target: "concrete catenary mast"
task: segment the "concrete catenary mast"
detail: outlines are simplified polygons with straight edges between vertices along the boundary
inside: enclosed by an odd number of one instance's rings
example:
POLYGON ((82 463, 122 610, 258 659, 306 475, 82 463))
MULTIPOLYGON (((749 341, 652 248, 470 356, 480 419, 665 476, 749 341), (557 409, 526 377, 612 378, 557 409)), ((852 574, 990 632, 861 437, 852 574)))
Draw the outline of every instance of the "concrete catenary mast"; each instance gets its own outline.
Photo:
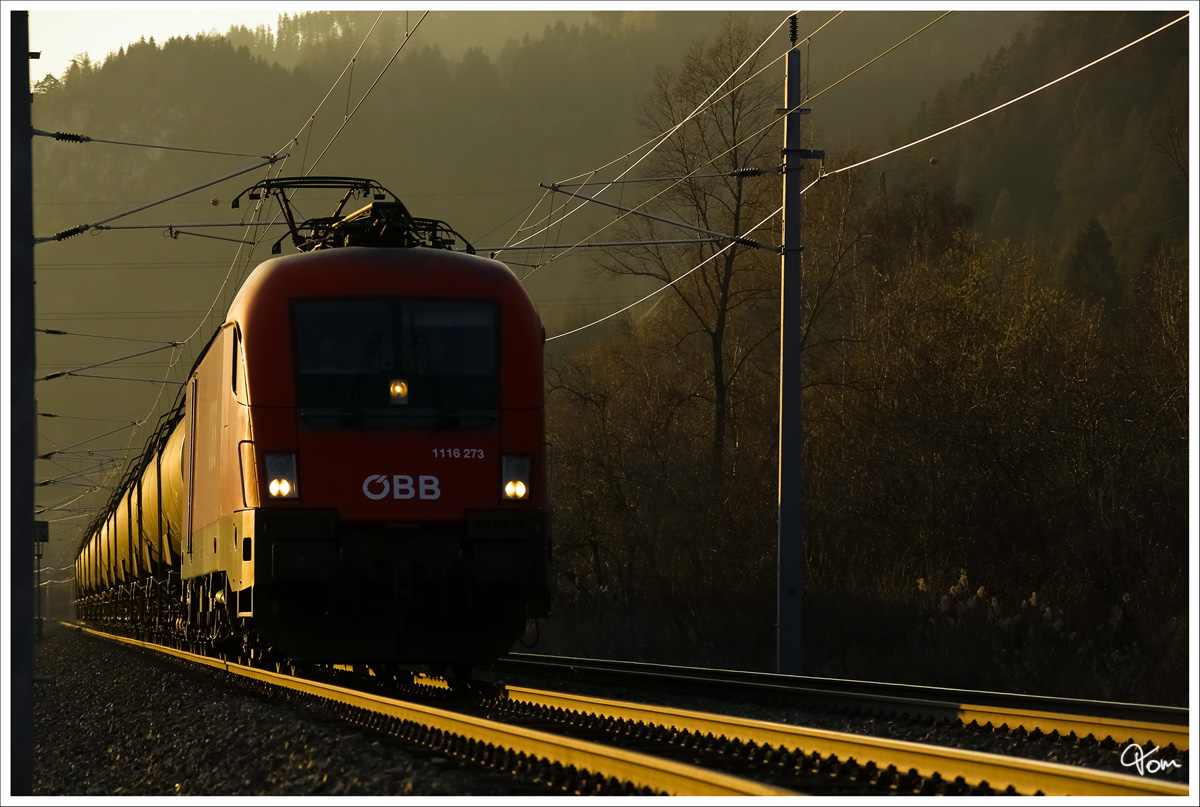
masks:
POLYGON ((801 674, 802 610, 804 574, 802 440, 801 359, 803 343, 802 253, 801 238, 802 191, 801 174, 804 159, 823 159, 825 152, 802 149, 801 119, 810 110, 801 108, 801 55, 797 45, 797 20, 793 15, 789 20, 790 47, 785 62, 785 90, 783 168, 783 234, 781 252, 781 322, 777 579, 777 671, 786 674, 801 674))

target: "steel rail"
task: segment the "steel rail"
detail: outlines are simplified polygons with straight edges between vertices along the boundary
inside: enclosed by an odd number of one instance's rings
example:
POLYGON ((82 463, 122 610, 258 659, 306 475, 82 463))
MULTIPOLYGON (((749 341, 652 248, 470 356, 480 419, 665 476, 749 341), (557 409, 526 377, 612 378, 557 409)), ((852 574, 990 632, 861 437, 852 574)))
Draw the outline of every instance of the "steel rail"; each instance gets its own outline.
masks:
POLYGON ((1166 747, 1173 744, 1179 751, 1189 751, 1189 709, 1143 704, 1124 704, 1042 696, 976 691, 915 685, 829 679, 752 672, 679 667, 633 662, 614 662, 577 658, 511 654, 500 663, 593 673, 624 675, 674 684, 687 683, 709 686, 736 686, 756 691, 892 712, 906 712, 910 715, 961 720, 963 724, 1016 728, 1084 737, 1166 747), (1134 718, 1112 717, 1114 713, 1139 716, 1134 718))
POLYGON ((1140 745, 1173 746, 1180 751, 1189 751, 1189 727, 1165 723, 1122 719, 981 705, 963 704, 949 704, 957 707, 957 716, 965 725, 973 722, 984 725, 1036 728, 1047 734, 1054 731, 1064 736, 1073 733, 1078 737, 1092 736, 1101 739, 1109 736, 1115 741, 1140 745))
POLYGON ((677 730, 802 752, 875 763, 879 767, 893 766, 902 773, 913 769, 927 777, 937 773, 949 781, 961 776, 972 785, 987 782, 991 788, 1002 791, 1010 785, 1019 793, 1032 794, 1039 791, 1048 796, 1188 796, 1188 785, 1123 774, 974 751, 819 729, 814 729, 687 710, 507 686, 508 699, 540 707, 579 712, 677 730))
POLYGON ((85 632, 218 669, 243 677, 325 698, 331 701, 400 720, 418 723, 435 732, 440 731, 568 767, 669 795, 700 796, 796 796, 797 792, 657 757, 488 720, 433 707, 401 701, 320 682, 301 679, 135 639, 83 628, 85 632))

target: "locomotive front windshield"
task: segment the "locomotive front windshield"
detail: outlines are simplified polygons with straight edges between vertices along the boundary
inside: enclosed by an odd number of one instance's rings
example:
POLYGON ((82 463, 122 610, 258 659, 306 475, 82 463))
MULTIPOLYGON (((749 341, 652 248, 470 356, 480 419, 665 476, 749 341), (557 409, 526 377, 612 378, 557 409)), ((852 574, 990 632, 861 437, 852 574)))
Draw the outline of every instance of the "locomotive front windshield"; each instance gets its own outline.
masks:
POLYGON ((492 425, 498 416, 497 312, 494 303, 482 301, 409 299, 325 300, 296 301, 293 313, 297 368, 297 404, 302 424, 319 428, 445 428, 478 429, 492 425))

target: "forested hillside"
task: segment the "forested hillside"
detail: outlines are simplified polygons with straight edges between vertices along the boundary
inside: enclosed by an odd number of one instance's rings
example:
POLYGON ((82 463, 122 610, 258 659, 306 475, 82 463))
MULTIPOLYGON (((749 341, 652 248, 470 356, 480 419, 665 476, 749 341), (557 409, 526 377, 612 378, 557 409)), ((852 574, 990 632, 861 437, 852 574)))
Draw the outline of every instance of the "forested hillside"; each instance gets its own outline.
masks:
MULTIPOLYGON (((838 170, 983 113, 1109 53, 1179 16, 1172 12, 1066 12, 949 16, 875 66, 856 71, 936 16, 872 12, 813 20, 802 32, 811 114, 805 117, 806 145, 825 151, 825 177, 804 196, 804 490, 806 559, 805 673, 1172 703, 1186 702, 1188 639, 1188 297, 1187 30, 1180 24, 1011 107, 859 169, 838 170)), ((550 246, 586 238, 626 245, 553 256, 510 249, 501 255, 525 278, 552 337, 617 308, 637 291, 675 284, 629 314, 550 345, 547 400, 555 463, 556 614, 541 629, 543 651, 762 669, 774 667, 778 404, 779 162, 784 33, 756 53, 779 14, 603 14, 509 38, 500 18, 473 20, 441 45, 428 21, 384 71, 416 17, 388 13, 355 61, 350 61, 378 14, 324 11, 282 18, 278 29, 144 43, 37 83, 34 127, 120 141, 236 152, 236 157, 35 140, 35 229, 39 236, 95 221, 248 166, 286 146, 284 172, 374 176, 422 216, 443 218, 481 248, 503 245, 522 223, 563 211, 566 200, 539 187, 615 162, 606 178, 636 162, 625 152, 671 128, 703 102, 710 106, 654 152, 606 199, 625 206, 644 203, 655 220, 588 210, 537 235, 550 246), (761 241, 661 243, 685 237, 663 220, 690 222, 708 231, 761 241)), ((262 168, 113 224, 154 228, 96 232, 38 246, 38 326, 187 342, 179 363, 186 370, 243 273, 267 252, 234 242, 242 229, 187 230, 180 222, 237 220, 227 201, 262 176, 262 168)), ((155 389, 40 386, 41 411, 79 410, 126 423, 155 406, 155 389)), ((102 350, 39 340, 39 365, 46 372, 108 357, 102 350)), ((96 432, 83 429, 53 435, 57 446, 96 432)))
MULTIPOLYGON (((1058 260, 1056 280, 1065 280, 1066 260, 1093 220, 1105 231, 1112 246, 1116 278, 1089 282, 1124 282, 1146 256, 1164 244, 1180 250, 1186 247, 1188 182, 1187 147, 1189 80, 1186 25, 1178 25, 987 119, 925 146, 923 153, 937 158, 936 176, 956 186, 975 205, 981 230, 992 240, 1034 241, 1058 260)), ((972 117, 1067 74, 1177 18, 1178 12, 1119 12, 1044 13, 1037 24, 991 55, 955 89, 948 88, 923 105, 920 114, 893 138, 892 146, 902 144, 972 117)))

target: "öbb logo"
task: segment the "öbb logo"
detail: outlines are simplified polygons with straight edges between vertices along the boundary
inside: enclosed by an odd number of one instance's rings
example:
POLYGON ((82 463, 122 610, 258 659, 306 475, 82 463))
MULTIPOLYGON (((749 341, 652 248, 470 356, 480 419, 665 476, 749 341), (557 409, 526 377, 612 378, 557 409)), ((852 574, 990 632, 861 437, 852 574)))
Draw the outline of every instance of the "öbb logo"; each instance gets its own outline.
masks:
POLYGON ((408 475, 394 474, 390 478, 386 475, 370 475, 364 481, 362 487, 364 495, 373 500, 382 500, 390 495, 394 499, 404 500, 416 497, 425 500, 434 500, 440 497, 439 481, 437 477, 422 475, 418 477, 415 483, 413 477, 408 475))

